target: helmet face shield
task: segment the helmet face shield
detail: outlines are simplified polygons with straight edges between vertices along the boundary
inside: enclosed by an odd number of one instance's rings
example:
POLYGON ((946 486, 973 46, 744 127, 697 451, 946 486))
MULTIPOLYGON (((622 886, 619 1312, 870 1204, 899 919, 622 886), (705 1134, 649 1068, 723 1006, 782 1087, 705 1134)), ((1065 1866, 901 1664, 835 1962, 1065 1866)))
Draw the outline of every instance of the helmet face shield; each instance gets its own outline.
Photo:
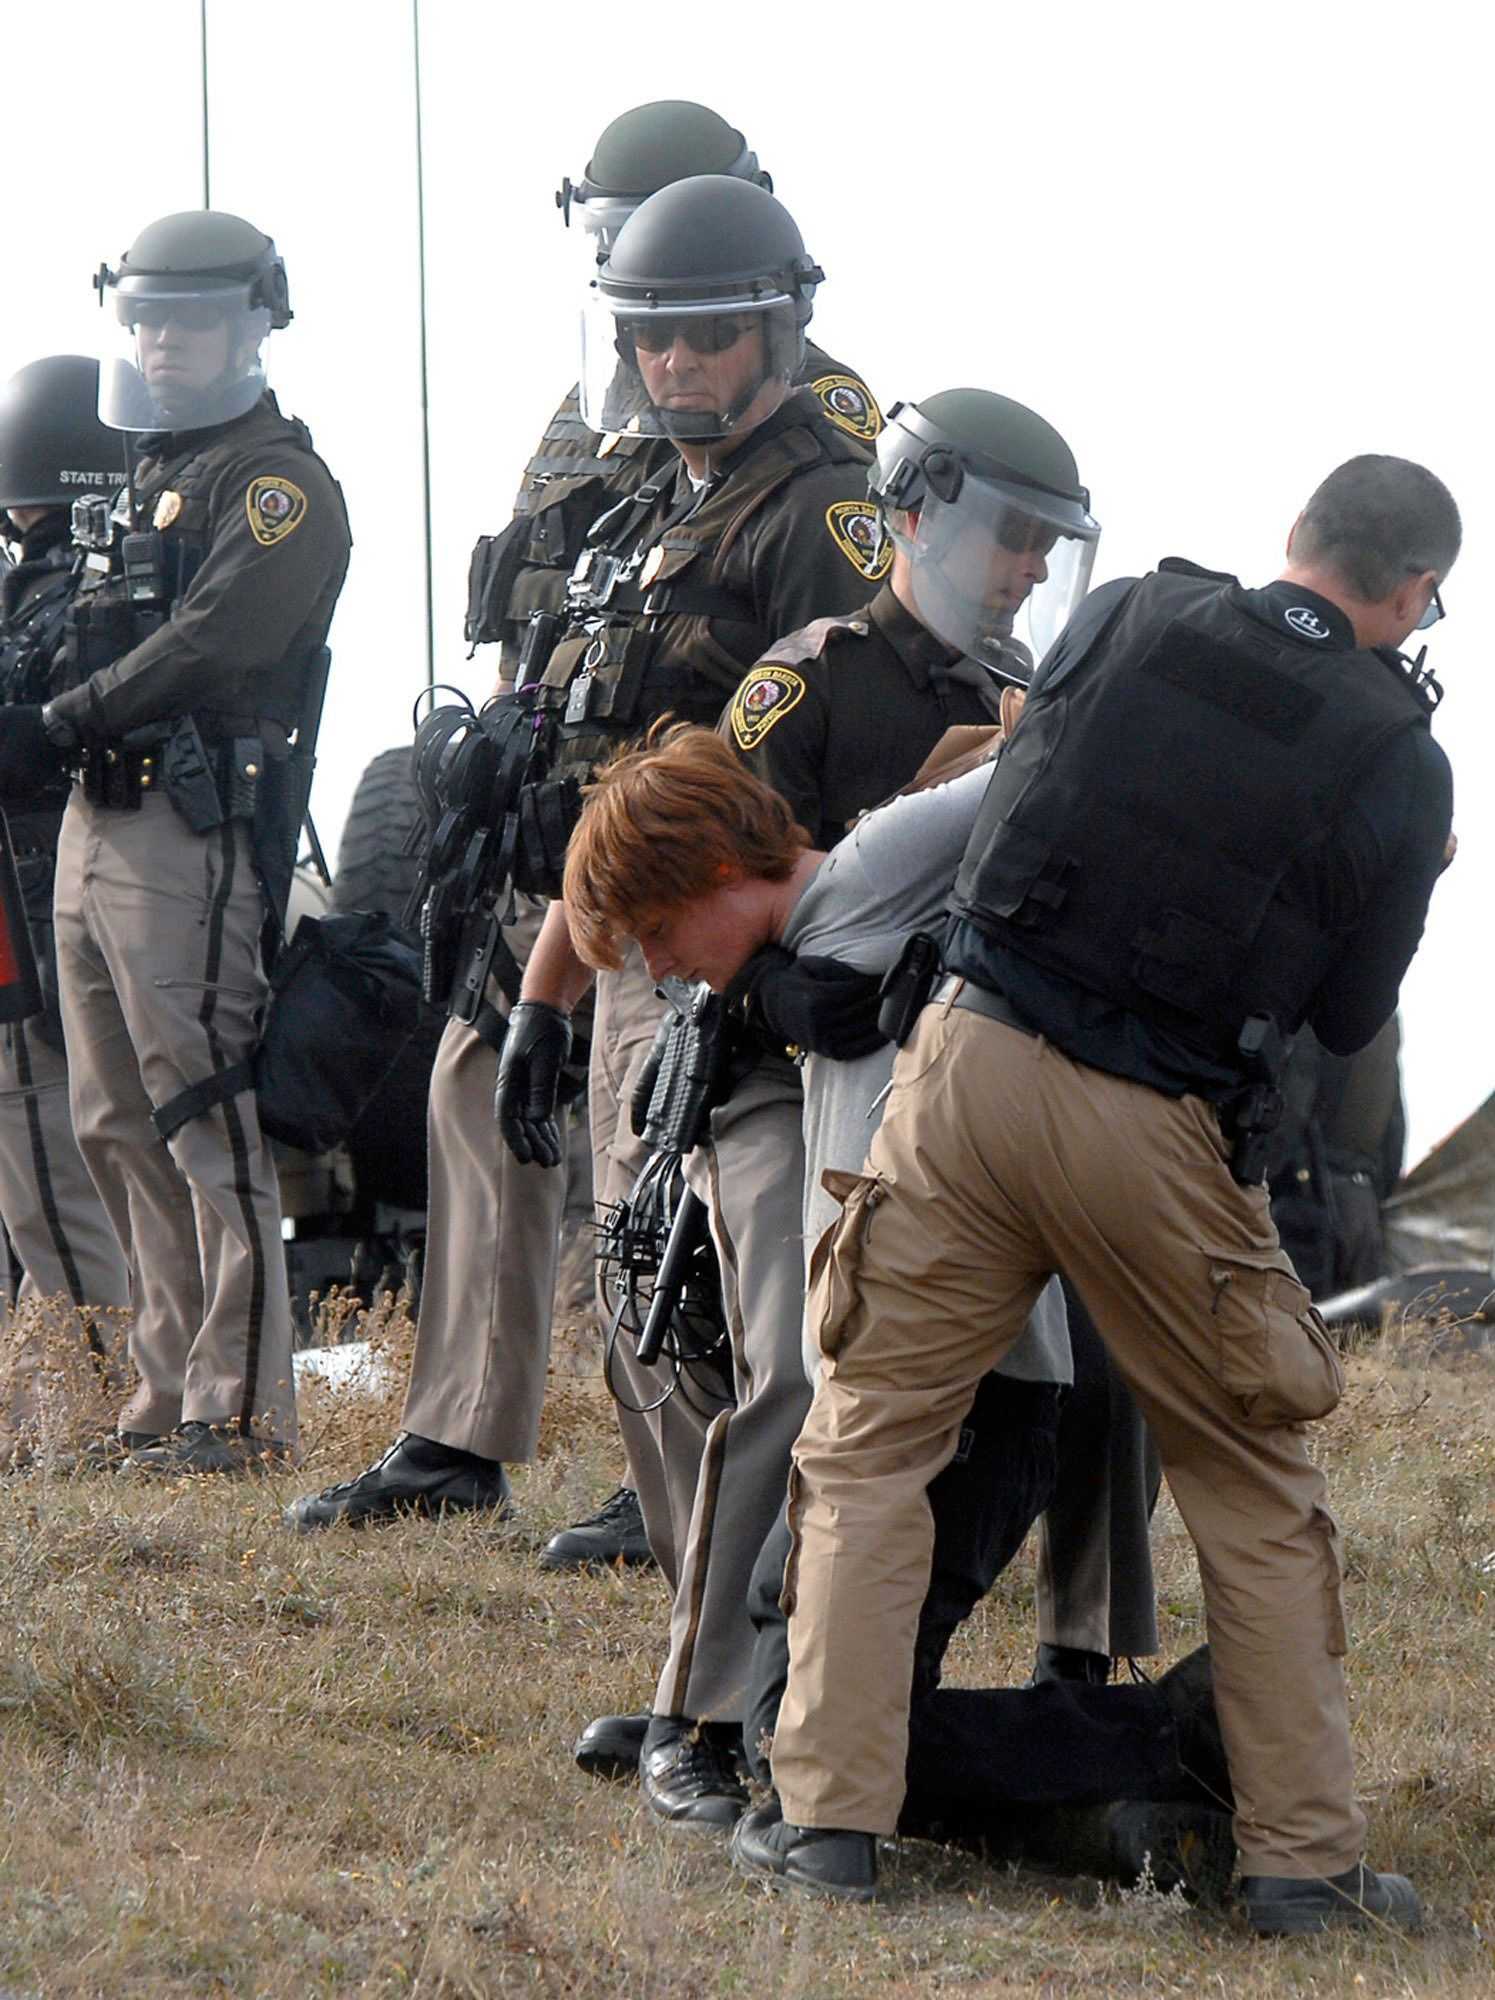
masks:
POLYGON ((257 286, 252 280, 216 280, 186 275, 178 278, 112 273, 101 288, 105 330, 99 370, 99 418, 110 429, 140 431, 180 431, 223 424, 251 409, 267 388, 263 351, 273 316, 262 304, 250 303, 257 286))
POLYGON ((911 593, 919 619, 948 645, 1012 680, 1012 642, 1023 644, 1037 661, 1043 657, 1088 589, 1100 527, 1078 502, 1034 487, 974 477, 949 454, 941 468, 932 457, 926 464, 926 486, 910 534, 895 537, 909 560, 911 593))
POLYGON ((801 332, 794 302, 783 294, 765 299, 739 287, 708 298, 608 299, 595 287, 583 316, 582 412, 591 429, 606 432, 630 431, 652 436, 710 439, 727 435, 768 381, 792 384, 800 362, 801 332))

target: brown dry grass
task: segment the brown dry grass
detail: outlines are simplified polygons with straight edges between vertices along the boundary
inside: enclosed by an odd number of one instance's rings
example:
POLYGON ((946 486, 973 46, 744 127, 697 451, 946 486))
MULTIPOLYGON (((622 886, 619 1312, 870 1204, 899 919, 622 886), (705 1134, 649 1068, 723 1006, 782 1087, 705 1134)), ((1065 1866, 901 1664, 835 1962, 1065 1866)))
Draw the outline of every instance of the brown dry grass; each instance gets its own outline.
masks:
MULTIPOLYGON (((67 1471, 68 1370, 61 1365, 28 1441, 35 1462, 0 1485, 0 1791, 0 2000, 163 2000, 214 1995, 487 2000, 487 1996, 880 1996, 1277 1996, 1487 1995, 1495 1991, 1495 1752, 1490 1642, 1495 1526, 1495 1361, 1429 1366, 1383 1347, 1353 1363, 1351 1394, 1320 1435, 1345 1529, 1356 1633, 1353 1673, 1362 1788, 1372 1817, 1372 1853, 1411 1872, 1429 1906, 1428 1936, 1259 1945, 1232 1918, 1191 1912, 1169 1900, 1011 1874, 917 1843, 888 1858, 888 1900, 868 1913, 779 1899, 732 1876, 714 1839, 672 1834, 644 1816, 632 1789, 592 1785, 568 1761, 570 1739, 592 1713, 646 1705, 667 1610, 654 1576, 546 1577, 532 1560, 542 1539, 613 1486, 618 1451, 594 1382, 559 1379, 540 1461, 516 1476, 517 1523, 459 1520, 297 1540, 280 1527, 278 1509, 292 1494, 357 1469, 394 1434, 398 1388, 361 1398, 305 1397, 307 1465, 266 1485, 151 1488, 67 1471)), ((1019 1562, 961 1640, 951 1668, 964 1681, 1021 1677, 1031 1646, 1031 1567, 1019 1562)), ((1175 1658, 1199 1636, 1199 1596, 1187 1540, 1165 1502, 1156 1538, 1167 1653, 1175 1658)), ((411 1328, 388 1308, 368 1328, 399 1384, 411 1328)))

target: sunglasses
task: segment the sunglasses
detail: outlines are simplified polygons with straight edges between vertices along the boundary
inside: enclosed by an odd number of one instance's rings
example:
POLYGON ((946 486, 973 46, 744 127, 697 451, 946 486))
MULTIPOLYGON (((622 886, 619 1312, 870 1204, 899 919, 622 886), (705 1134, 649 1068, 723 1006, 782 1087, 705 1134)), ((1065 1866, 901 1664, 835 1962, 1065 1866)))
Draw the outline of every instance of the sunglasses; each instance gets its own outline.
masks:
POLYGON ((1432 593, 1430 600, 1415 629, 1420 631, 1429 629, 1447 615, 1439 591, 1435 588, 1432 593))
POLYGON ((665 353, 681 338, 696 355, 713 355, 728 352, 744 337, 756 329, 757 321, 742 325, 728 315, 626 320, 621 328, 637 349, 653 354, 665 353))
POLYGON ((169 322, 186 331, 204 332, 222 325, 228 318, 230 309, 221 301, 208 298, 179 298, 152 301, 124 299, 120 301, 122 322, 128 326, 158 330, 169 322))

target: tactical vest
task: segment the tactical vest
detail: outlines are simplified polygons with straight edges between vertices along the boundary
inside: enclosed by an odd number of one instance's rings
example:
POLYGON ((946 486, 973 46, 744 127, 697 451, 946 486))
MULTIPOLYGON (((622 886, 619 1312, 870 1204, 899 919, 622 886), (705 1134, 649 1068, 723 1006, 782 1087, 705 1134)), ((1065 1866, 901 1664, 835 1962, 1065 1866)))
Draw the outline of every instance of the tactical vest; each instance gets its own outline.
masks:
MULTIPOLYGON (((519 678, 520 657, 542 660, 566 624, 566 584, 596 519, 610 503, 636 492, 651 476, 678 462, 670 439, 624 433, 601 436, 588 428, 580 412, 578 388, 573 387, 555 412, 522 477, 510 523, 500 534, 479 539, 470 562, 465 636, 470 646, 501 642, 503 678, 519 678)), ((831 424, 862 442, 875 438, 883 423, 879 408, 863 381, 816 347, 809 344, 798 381, 812 390, 831 424)))
MULTIPOLYGON (((206 435, 202 443, 180 455, 147 459, 136 487, 135 506, 140 528, 158 533, 161 553, 160 595, 153 603, 133 602, 122 571, 121 540, 131 532, 128 489, 122 489, 114 504, 115 538, 108 557, 108 573, 91 582, 87 577, 68 617, 66 686, 72 689, 140 644, 164 624, 190 587, 210 547, 209 503, 215 482, 261 438, 241 421, 206 435)), ((305 674, 319 648, 310 657, 286 659, 279 699, 261 703, 258 716, 198 716, 205 734, 239 734, 258 720, 272 721, 289 733, 297 724, 305 674)), ((294 447, 314 457, 310 433, 300 420, 262 409, 258 414, 271 420, 294 447)))
POLYGON ((77 585, 75 574, 76 552, 65 544, 34 564, 27 563, 6 575, 4 591, 6 616, 0 646, 0 701, 7 703, 44 703, 63 688, 65 681, 61 654, 67 610, 77 585))
POLYGON ((685 517, 659 530, 658 506, 676 483, 678 460, 594 525, 571 585, 573 618, 569 634, 554 648, 530 696, 538 712, 551 719, 554 763, 559 771, 587 767, 668 711, 682 719, 712 727, 746 670, 775 635, 762 632, 745 576, 731 576, 728 562, 738 539, 761 509, 800 475, 825 464, 868 462, 868 451, 814 411, 760 441, 685 517))
POLYGON ((1294 1030, 1363 912, 1352 896, 1336 905, 1325 856, 1358 774, 1396 732, 1428 723, 1428 709, 1392 652, 1320 651, 1279 638, 1240 607, 1235 579, 1170 562, 1135 585, 1074 665, 1026 703, 1021 725, 996 767, 955 886, 950 907, 1002 945, 1185 1041, 1215 1061, 1234 1062, 1239 1031, 1249 1016, 1267 1013, 1285 1034, 1294 1030))

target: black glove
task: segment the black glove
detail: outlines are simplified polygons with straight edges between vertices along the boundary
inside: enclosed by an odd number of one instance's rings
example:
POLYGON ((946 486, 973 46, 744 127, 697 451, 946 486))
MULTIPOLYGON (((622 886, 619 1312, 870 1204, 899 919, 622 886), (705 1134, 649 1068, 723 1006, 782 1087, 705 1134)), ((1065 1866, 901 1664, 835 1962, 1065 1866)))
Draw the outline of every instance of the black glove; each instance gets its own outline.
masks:
POLYGON ((0 797, 23 802, 36 796, 57 780, 63 768, 63 751, 47 736, 41 704, 17 704, 0 707, 0 797))
POLYGON ((885 1044, 886 1038, 878 1028, 881 980, 878 975, 864 973, 825 957, 798 957, 773 944, 759 951, 739 972, 726 996, 730 1005, 741 1008, 750 1026, 773 1044, 793 1046, 843 1060, 866 1056, 885 1044))
POLYGON ((572 1046, 570 1017, 546 1002, 520 1002, 512 1007, 499 1064, 495 1096, 495 1110, 503 1140, 520 1163, 555 1167, 563 1154, 556 1111, 562 1069, 572 1046))

